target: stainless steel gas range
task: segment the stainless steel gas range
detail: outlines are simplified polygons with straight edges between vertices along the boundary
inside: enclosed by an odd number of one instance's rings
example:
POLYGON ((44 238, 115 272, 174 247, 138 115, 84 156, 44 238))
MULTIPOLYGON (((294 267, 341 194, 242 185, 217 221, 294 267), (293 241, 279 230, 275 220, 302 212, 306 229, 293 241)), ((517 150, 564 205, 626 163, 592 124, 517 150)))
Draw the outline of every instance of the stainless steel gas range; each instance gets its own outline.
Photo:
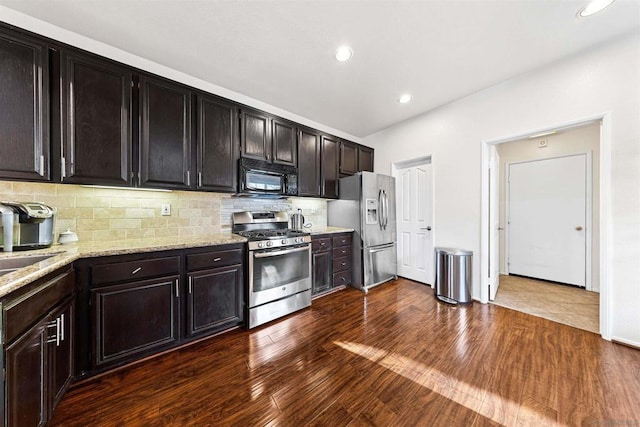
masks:
POLYGON ((233 214, 233 232, 248 239, 248 302, 249 314, 248 327, 253 328, 311 305, 312 270, 311 265, 311 238, 310 233, 289 229, 289 218, 286 212, 239 212, 233 214))

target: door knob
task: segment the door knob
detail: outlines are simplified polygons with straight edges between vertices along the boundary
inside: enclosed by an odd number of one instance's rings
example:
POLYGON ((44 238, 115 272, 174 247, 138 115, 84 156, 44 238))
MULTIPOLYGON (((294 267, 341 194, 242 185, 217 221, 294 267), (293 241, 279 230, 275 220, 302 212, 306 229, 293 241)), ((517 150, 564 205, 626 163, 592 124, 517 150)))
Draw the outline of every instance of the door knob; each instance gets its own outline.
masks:
POLYGON ((422 230, 432 231, 431 230, 431 226, 426 226, 428 227, 419 228, 422 230))
POLYGON ((576 225, 575 230, 580 231, 584 228, 581 226, 577 226, 576 225))

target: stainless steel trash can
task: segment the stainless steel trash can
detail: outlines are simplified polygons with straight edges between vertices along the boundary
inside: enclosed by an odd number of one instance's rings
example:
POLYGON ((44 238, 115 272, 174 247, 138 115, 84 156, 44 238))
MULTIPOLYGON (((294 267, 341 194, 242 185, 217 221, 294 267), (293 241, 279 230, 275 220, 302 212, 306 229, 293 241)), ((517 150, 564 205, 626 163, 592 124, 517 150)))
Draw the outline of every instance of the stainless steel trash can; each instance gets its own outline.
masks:
POLYGON ((435 295, 440 300, 452 304, 463 304, 472 303, 471 291, 472 273, 472 260, 473 252, 461 249, 439 247, 435 249, 435 264, 436 268, 435 277, 435 295))

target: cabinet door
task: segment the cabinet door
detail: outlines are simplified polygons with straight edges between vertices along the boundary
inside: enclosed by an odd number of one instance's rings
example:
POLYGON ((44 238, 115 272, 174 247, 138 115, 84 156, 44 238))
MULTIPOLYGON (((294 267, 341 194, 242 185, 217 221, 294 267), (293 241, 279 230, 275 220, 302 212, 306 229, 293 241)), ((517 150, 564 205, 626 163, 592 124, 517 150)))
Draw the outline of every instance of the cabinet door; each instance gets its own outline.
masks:
POLYGON ((314 295, 325 291, 332 287, 332 262, 331 251, 327 251, 325 252, 320 252, 312 253, 313 277, 313 286, 312 290, 314 295))
POLYGON ((6 348, 6 418, 8 426, 38 426, 45 425, 47 419, 45 394, 46 390, 45 382, 46 378, 45 373, 47 368, 46 353, 46 341, 47 319, 44 319, 6 348))
POLYGON ((233 265, 220 268, 191 273, 188 276, 187 317, 187 335, 190 336, 205 332, 210 332, 241 324, 243 319, 242 312, 242 283, 242 265, 233 265))
POLYGON ((228 192, 235 192, 237 183, 237 162, 239 153, 237 136, 237 106, 207 95, 201 95, 198 102, 198 122, 197 155, 198 189, 228 192))
POLYGON ((241 157, 253 158, 267 161, 271 160, 271 152, 270 117, 260 112, 252 110, 241 110, 241 133, 240 137, 241 153, 241 157))
POLYGON ((322 159, 321 164, 321 196, 325 198, 338 198, 338 160, 339 144, 337 139, 333 137, 323 136, 322 139, 321 155, 322 159))
POLYGON ((131 96, 132 74, 128 69, 109 62, 95 59, 86 55, 67 52, 61 52, 62 105, 63 154, 64 160, 63 181, 73 183, 111 185, 131 185, 131 96))
POLYGON ((341 175, 352 175, 358 171, 358 148, 356 144, 346 141, 340 141, 340 150, 339 171, 341 175))
POLYGON ((307 129, 299 130, 298 153, 298 194, 301 196, 320 196, 320 149, 321 145, 320 140, 320 135, 316 132, 307 129))
POLYGON ((93 289, 91 290, 93 356, 92 361, 94 367, 119 362, 131 361, 143 355, 172 345, 179 340, 179 280, 177 275, 172 277, 142 281, 93 289))
POLYGON ((297 166, 297 148, 296 125, 287 121, 276 119, 272 119, 272 148, 273 162, 276 163, 294 166, 297 166))
POLYGON ((49 339, 48 349, 49 357, 49 383, 50 385, 48 394, 49 400, 49 414, 51 414, 59 402, 70 383, 72 379, 74 370, 74 334, 75 304, 73 298, 61 307, 53 312, 49 319, 49 324, 52 325, 56 324, 56 334, 53 339, 49 339))
POLYGON ((0 178, 34 180, 50 180, 49 162, 49 84, 48 51, 46 46, 35 40, 12 33, 0 32, 0 178))
POLYGON ((374 172, 374 149, 364 146, 358 146, 358 171, 363 171, 374 172))
POLYGON ((143 76, 140 80, 140 185, 146 187, 151 187, 185 189, 190 187, 191 181, 191 93, 189 89, 184 87, 164 80, 143 76))

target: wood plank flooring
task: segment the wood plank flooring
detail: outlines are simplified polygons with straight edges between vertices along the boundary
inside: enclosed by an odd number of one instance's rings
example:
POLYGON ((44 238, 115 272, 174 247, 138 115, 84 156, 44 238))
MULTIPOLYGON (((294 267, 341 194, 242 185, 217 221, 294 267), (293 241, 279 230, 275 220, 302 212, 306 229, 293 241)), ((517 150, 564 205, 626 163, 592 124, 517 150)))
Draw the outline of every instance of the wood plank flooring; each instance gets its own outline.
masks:
POLYGON ((403 279, 372 289, 367 296, 351 288, 314 300, 311 308, 251 331, 239 330, 213 338, 83 384, 69 391, 56 411, 50 425, 71 426, 129 425, 160 426, 490 426, 498 425, 565 426, 640 425, 640 351, 605 341, 595 334, 494 305, 473 304, 467 307, 452 307, 436 301, 429 287, 403 279))

